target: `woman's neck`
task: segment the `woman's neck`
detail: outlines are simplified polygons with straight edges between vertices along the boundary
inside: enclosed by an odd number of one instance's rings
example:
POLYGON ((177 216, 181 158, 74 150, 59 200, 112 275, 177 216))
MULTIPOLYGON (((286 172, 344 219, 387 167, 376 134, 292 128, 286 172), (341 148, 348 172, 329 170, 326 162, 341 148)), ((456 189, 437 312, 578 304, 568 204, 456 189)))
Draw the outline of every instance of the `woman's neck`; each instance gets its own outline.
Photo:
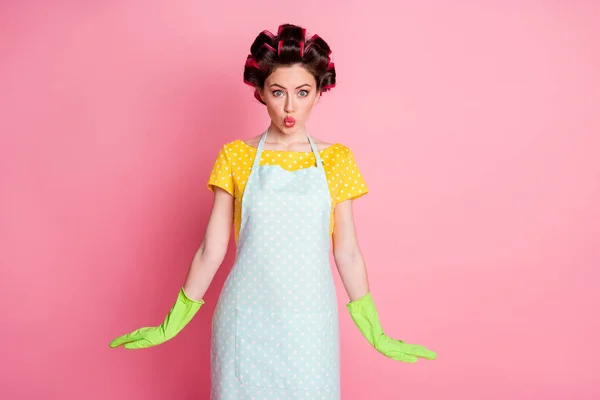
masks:
POLYGON ((280 144, 284 146, 288 146, 297 143, 306 143, 308 142, 306 130, 304 128, 296 132, 288 134, 281 131, 272 123, 268 130, 267 137, 265 141, 271 144, 280 144))

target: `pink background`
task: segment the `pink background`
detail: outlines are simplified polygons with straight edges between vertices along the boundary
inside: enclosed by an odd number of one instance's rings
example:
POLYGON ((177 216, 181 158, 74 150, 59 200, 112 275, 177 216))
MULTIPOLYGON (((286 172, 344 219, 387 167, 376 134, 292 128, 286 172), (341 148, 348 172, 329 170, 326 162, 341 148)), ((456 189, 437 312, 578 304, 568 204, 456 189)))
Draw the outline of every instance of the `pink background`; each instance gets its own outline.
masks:
POLYGON ((598 371, 600 231, 600 46, 600 3, 592 1, 450 2, 346 1, 261 2, 111 1, 4 1, 0 6, 0 261, 1 265, 0 394, 1 399, 208 399, 210 321, 219 292, 233 261, 233 247, 205 298, 208 304, 176 339, 155 348, 133 352, 107 347, 112 338, 142 326, 160 324, 174 301, 205 228, 212 198, 205 185, 219 147, 225 142, 258 134, 268 125, 267 113, 242 82, 241 69, 255 34, 285 22, 299 23, 331 43, 339 84, 316 108, 308 129, 321 140, 341 142, 352 148, 372 192, 354 204, 360 242, 368 266, 371 287, 386 333, 437 350, 439 360, 409 365, 387 359, 372 349, 353 324, 343 305, 348 301, 337 274, 342 335, 343 400, 384 399, 599 399, 598 371))

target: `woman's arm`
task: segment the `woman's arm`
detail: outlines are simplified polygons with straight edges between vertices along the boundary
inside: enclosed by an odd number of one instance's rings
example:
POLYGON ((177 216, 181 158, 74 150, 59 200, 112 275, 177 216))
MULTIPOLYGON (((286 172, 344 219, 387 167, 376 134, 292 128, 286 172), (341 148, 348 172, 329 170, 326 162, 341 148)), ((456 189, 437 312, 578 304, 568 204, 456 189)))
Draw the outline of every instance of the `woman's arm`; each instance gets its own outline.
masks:
POLYGON ((110 347, 114 348, 123 345, 127 349, 139 349, 158 345, 171 339, 177 335, 192 319, 204 303, 203 297, 226 254, 230 235, 233 216, 233 197, 223 189, 215 187, 213 206, 204 237, 194 257, 188 272, 186 281, 179 291, 177 299, 161 325, 154 327, 144 327, 127 334, 118 337, 110 342, 110 347))
POLYGON ((353 200, 349 199, 336 204, 334 218, 333 245, 333 253, 337 269, 343 282, 346 291, 351 301, 357 300, 365 295, 369 290, 368 278, 367 274, 366 265, 360 250, 354 222, 353 211, 353 200))
POLYGON ((420 345, 408 344, 400 340, 393 339, 385 334, 380 324, 378 314, 369 289, 366 266, 359 248, 354 222, 352 204, 352 199, 337 203, 335 210, 333 240, 333 249, 336 265, 350 300, 346 305, 353 320, 363 335, 375 349, 385 356, 396 360, 413 363, 417 361, 419 357, 432 360, 438 357, 436 353, 420 345))
POLYGON ((223 260, 227 252, 233 219, 233 212, 234 200, 232 196, 224 190, 219 187, 215 186, 212 210, 207 225, 204 237, 198 249, 193 258, 184 284, 183 289, 190 299, 199 301, 203 298, 207 290, 223 260))

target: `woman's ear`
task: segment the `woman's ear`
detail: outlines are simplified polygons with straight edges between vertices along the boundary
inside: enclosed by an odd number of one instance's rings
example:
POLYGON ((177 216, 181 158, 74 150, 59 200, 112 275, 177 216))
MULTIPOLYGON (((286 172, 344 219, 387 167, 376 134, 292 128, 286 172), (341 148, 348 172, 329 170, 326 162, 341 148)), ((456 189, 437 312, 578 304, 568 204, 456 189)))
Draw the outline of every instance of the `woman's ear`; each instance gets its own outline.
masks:
POLYGON ((258 87, 256 88, 258 95, 259 93, 259 96, 264 103, 265 101, 264 95, 263 91, 263 88, 258 88, 258 87))
POLYGON ((322 91, 319 91, 319 93, 316 97, 314 101, 313 106, 315 106, 319 101, 319 100, 323 93, 322 91))

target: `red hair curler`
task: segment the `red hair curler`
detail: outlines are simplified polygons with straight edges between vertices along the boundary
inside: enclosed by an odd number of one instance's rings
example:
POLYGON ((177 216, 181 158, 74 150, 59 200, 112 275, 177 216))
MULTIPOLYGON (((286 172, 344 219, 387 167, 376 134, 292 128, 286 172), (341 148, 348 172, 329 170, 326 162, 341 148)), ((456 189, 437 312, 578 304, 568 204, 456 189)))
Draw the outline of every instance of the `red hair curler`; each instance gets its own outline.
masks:
MULTIPOLYGON (((315 34, 311 36, 309 40, 312 43, 315 41, 313 40, 321 37, 316 34, 315 34)), ((331 55, 332 52, 330 48, 327 55, 331 55)))
POLYGON ((263 46, 268 48, 270 51, 274 52, 276 51, 272 46, 265 42, 261 47, 263 47, 263 46))
POLYGON ((258 69, 260 70, 264 70, 264 68, 259 65, 258 64, 255 59, 251 54, 249 54, 246 61, 245 66, 249 67, 253 67, 258 69))

